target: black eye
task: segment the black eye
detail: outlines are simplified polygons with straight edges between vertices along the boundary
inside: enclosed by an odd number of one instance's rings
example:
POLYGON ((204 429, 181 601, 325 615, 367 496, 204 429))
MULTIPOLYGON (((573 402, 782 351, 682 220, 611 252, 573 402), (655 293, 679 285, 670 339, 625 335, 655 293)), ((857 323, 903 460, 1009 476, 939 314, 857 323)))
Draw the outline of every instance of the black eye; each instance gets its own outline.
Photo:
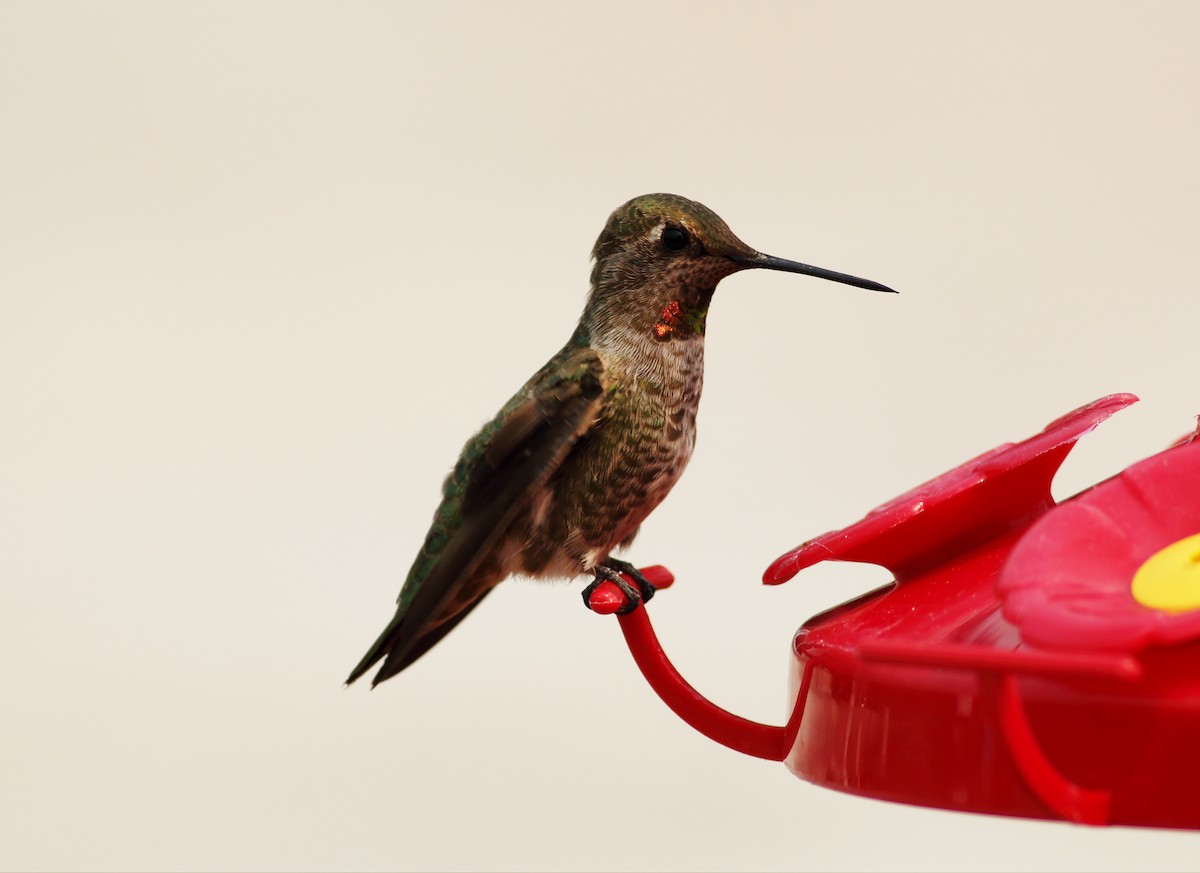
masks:
POLYGON ((662 231, 661 238, 662 243, 665 248, 671 251, 679 251, 687 247, 689 243, 689 236, 686 231, 680 228, 672 226, 668 226, 662 231))

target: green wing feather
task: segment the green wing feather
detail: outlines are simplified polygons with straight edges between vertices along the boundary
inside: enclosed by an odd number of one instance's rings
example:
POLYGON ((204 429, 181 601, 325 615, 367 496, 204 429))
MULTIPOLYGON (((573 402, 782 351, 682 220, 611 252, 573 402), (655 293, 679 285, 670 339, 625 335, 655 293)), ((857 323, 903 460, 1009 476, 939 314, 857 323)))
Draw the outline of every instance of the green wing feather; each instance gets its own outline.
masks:
POLYGON ((449 620, 440 618, 461 585, 468 581, 511 524, 565 460, 581 435, 593 425, 603 406, 603 365, 591 349, 567 349, 551 360, 503 410, 468 443, 458 464, 446 481, 435 521, 400 593, 396 615, 347 679, 347 685, 357 680, 382 658, 385 663, 371 683, 377 685, 404 669, 454 627, 481 600, 486 590, 449 620))

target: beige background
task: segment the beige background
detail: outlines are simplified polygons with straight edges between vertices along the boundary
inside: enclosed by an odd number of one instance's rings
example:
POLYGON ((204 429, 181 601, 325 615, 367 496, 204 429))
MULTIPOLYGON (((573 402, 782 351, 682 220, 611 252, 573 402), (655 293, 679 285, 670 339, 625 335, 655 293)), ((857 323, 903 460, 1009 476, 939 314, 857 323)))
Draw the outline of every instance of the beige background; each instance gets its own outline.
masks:
POLYGON ((739 714, 781 721, 789 637, 803 618, 887 579, 876 567, 821 566, 779 590, 760 587, 759 574, 776 555, 994 444, 1028 435, 1061 413, 1110 391, 1133 390, 1145 400, 1085 440, 1055 488, 1066 496, 1181 436, 1200 407, 1196 335, 1200 6, 1193 4, 261 4, 6 4, 0 5, 0 631, 0 865, 6 868, 479 869, 1182 869, 1195 867, 1200 837, 1170 832, 1086 829, 905 808, 826 792, 696 736, 650 695, 610 622, 585 613, 574 585, 508 584, 417 667, 372 693, 340 682, 383 625, 459 445, 568 335, 583 304, 590 246, 611 209, 635 194, 664 189, 705 201, 758 249, 894 284, 898 299, 784 274, 742 274, 724 282, 713 305, 699 448, 687 476, 647 525, 631 559, 672 566, 681 582, 653 605, 667 651, 697 687, 739 714))

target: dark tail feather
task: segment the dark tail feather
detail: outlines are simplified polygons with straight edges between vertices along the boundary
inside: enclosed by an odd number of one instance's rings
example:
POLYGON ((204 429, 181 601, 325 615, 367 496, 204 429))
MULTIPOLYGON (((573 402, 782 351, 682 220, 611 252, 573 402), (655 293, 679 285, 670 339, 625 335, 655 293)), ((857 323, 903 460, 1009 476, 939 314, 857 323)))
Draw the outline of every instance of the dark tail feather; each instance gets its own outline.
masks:
POLYGON ((373 667, 384 656, 394 643, 402 622, 402 615, 398 613, 376 640, 352 671, 345 681, 346 686, 352 684, 373 667))
POLYGON ((437 643, 477 606, 492 589, 488 588, 466 607, 449 619, 437 625, 425 633, 412 637, 405 632, 403 615, 397 614, 353 670, 346 681, 347 686, 353 683, 372 668, 380 659, 384 659, 383 666, 372 680, 372 688, 394 676, 410 665, 437 643))

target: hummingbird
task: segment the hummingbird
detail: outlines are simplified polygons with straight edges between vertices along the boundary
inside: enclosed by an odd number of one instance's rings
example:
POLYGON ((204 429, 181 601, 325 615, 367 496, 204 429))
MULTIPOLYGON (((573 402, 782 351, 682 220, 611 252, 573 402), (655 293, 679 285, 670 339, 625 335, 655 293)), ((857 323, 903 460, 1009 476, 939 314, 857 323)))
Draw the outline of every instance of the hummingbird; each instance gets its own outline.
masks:
POLYGON ((591 576, 594 581, 582 592, 586 604, 597 585, 610 580, 624 593, 627 612, 653 597, 654 588, 635 567, 612 553, 631 544, 643 522, 675 485, 693 453, 702 383, 706 317, 717 283, 746 268, 788 271, 881 292, 895 292, 880 283, 760 253, 741 241, 718 215, 704 205, 677 195, 659 193, 634 198, 612 212, 594 247, 589 294, 571 339, 468 442, 445 481, 431 527, 399 593, 395 615, 346 680, 352 684, 382 659, 373 687, 411 665, 456 626, 506 577, 517 574, 535 578, 591 576))

